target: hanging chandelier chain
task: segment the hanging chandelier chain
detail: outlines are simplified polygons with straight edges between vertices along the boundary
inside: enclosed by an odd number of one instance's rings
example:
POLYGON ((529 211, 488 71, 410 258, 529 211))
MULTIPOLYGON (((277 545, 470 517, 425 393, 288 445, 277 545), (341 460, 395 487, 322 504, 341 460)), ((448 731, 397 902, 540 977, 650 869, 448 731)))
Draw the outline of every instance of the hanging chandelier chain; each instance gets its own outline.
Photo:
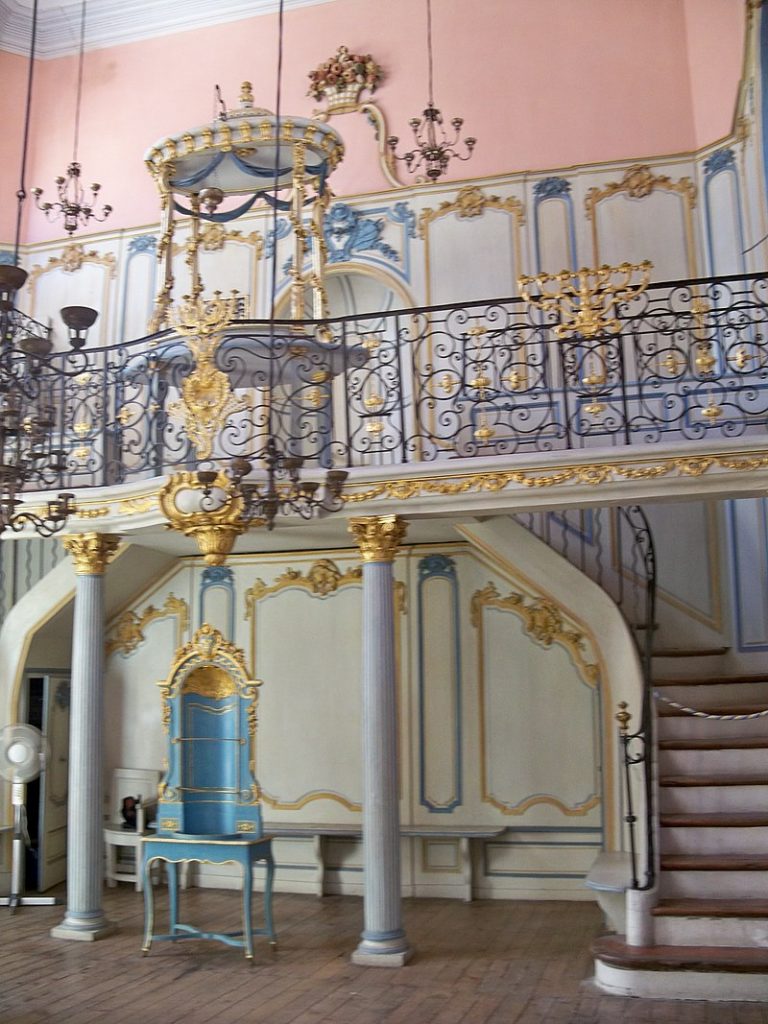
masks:
POLYGON ((434 107, 433 72, 433 55, 432 32, 431 0, 426 0, 427 12, 427 39, 428 61, 428 103, 429 107, 434 107))
POLYGON ((77 92, 76 97, 75 120, 72 163, 77 163, 77 159, 79 140, 80 113, 81 109, 84 60, 86 9, 86 0, 82 0, 80 24, 80 42, 79 47, 78 70, 77 92))
POLYGON ((31 109, 31 103, 34 72, 34 57, 36 44, 38 9, 38 0, 33 0, 32 20, 25 109, 19 187, 17 194, 17 213, 14 250, 14 264, 18 264, 23 206, 27 196, 26 187, 26 175, 31 109))
POLYGON ((404 162, 408 171, 415 174, 422 168, 427 179, 434 182, 445 174, 452 159, 467 160, 472 156, 476 139, 468 136, 462 141, 466 151, 462 154, 457 148, 463 121, 460 117, 450 118, 450 125, 453 130, 453 137, 449 137, 445 130, 443 116, 434 101, 433 75, 434 71, 431 0, 426 0, 427 24, 427 52, 429 93, 427 106, 419 117, 412 118, 409 123, 415 142, 414 148, 399 156, 396 151, 400 137, 390 136, 386 141, 391 161, 404 162))

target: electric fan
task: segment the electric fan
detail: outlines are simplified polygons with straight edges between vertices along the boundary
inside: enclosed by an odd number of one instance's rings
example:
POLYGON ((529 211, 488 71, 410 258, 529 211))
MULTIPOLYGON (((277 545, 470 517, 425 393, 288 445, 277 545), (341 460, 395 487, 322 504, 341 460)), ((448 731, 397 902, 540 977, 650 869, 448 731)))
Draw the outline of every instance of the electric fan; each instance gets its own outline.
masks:
POLYGON ((27 724, 7 725, 0 733, 0 776, 12 783, 12 804, 14 811, 12 849, 11 889, 9 897, 0 898, 0 906, 9 906, 12 912, 17 906, 32 905, 51 905, 59 902, 53 897, 24 897, 24 871, 25 847, 29 845, 25 803, 26 784, 34 780, 44 768, 49 751, 44 735, 36 728, 27 724))

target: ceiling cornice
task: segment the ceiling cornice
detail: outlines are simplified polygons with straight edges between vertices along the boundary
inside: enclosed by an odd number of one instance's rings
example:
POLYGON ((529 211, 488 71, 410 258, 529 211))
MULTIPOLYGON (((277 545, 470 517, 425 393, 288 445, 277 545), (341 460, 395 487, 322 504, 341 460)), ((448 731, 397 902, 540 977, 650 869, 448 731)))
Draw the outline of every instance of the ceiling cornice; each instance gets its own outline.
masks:
MULTIPOLYGON (((279 5, 277 0, 148 0, 90 0, 87 10, 85 49, 98 49, 276 12, 279 5)), ((39 0, 38 30, 36 46, 36 58, 50 59, 78 52, 81 0, 39 0)), ((29 53, 31 29, 32 0, 0 0, 0 50, 25 56, 29 53)), ((329 2, 333 0, 285 0, 285 10, 329 2)))

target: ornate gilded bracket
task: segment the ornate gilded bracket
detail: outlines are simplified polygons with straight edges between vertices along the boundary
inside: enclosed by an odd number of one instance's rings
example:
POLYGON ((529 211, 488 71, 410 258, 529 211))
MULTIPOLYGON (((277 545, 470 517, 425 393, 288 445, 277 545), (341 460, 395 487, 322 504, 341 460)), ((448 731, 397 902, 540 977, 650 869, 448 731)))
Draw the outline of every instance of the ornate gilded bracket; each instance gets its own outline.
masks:
POLYGON ((213 497, 211 507, 207 507, 203 496, 204 486, 195 472, 182 472, 172 476, 159 494, 160 507, 168 522, 168 527, 194 539, 207 565, 223 565, 232 550, 235 540, 251 526, 263 525, 263 520, 250 520, 246 522, 243 517, 243 499, 238 495, 232 495, 230 488, 231 482, 224 472, 219 472, 209 488, 213 497))

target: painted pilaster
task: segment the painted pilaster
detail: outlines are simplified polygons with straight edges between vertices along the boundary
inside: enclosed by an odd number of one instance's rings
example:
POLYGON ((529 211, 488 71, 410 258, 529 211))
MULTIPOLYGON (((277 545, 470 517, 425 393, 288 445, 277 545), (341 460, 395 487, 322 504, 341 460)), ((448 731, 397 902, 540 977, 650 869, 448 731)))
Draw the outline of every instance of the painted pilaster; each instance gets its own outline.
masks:
POLYGON ((72 655, 67 868, 67 909, 63 922, 50 932, 54 938, 92 941, 113 931, 102 910, 103 862, 103 686, 104 664, 104 571, 119 542, 119 537, 90 533, 63 538, 63 544, 73 559, 77 579, 75 597, 72 655))
POLYGON ((400 842, 397 764, 397 724, 394 611, 393 559, 405 533, 405 524, 396 515, 350 519, 349 527, 360 547, 363 564, 363 657, 362 680, 363 760, 364 929, 359 946, 352 956, 354 964, 368 966, 403 966, 412 954, 402 924, 400 842))

